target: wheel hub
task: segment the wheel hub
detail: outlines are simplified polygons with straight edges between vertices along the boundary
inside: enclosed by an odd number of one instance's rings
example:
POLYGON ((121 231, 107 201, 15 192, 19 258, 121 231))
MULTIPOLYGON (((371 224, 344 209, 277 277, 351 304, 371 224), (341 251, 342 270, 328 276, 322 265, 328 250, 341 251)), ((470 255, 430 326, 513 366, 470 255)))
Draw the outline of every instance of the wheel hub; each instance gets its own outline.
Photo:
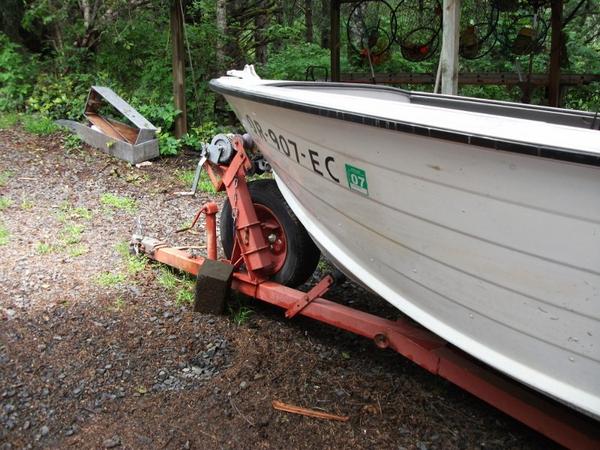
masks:
POLYGON ((270 209, 263 205, 254 203, 254 205, 257 217, 262 226, 263 234, 267 243, 269 244, 273 260, 273 266, 265 271, 265 275, 271 275, 277 273, 283 266, 287 257, 287 251, 288 247, 284 229, 282 225, 270 209))

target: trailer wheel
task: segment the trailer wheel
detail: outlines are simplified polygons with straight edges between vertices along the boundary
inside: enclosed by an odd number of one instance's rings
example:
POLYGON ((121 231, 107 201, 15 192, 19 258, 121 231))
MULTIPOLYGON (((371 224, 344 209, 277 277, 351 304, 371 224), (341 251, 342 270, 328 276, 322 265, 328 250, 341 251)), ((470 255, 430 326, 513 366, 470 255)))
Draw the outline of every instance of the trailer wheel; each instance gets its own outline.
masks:
MULTIPOLYGON (((290 287, 295 287, 305 282, 313 273, 319 261, 320 252, 303 226, 284 200, 274 180, 270 179, 264 179, 248 183, 249 190, 259 220, 263 225, 263 233, 274 257, 274 266, 263 275, 269 276, 271 280, 290 287)), ((221 244, 226 257, 230 259, 234 241, 234 229, 231 206, 228 199, 223 206, 220 217, 221 244)))

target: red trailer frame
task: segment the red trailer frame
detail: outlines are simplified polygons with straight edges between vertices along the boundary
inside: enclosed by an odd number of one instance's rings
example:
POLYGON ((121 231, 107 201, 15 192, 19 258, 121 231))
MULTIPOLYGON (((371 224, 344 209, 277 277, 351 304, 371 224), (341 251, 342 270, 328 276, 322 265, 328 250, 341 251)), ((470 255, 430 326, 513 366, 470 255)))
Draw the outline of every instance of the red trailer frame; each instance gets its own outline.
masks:
MULTIPOLYGON (((231 259, 222 262, 233 267, 231 288, 251 297, 285 309, 287 318, 302 315, 373 340, 378 348, 390 348, 432 373, 441 376, 507 414, 565 447, 581 449, 600 449, 600 423, 545 396, 530 389, 476 360, 429 331, 408 320, 392 321, 330 301, 322 297, 333 283, 331 276, 327 276, 306 293, 268 280, 269 271, 274 265, 274 259, 253 205, 246 182, 246 173, 251 167, 251 162, 246 154, 241 136, 236 135, 230 140, 236 154, 228 166, 206 163, 209 175, 217 190, 226 190, 235 220, 236 237, 231 259)), ((138 236, 133 243, 150 258, 196 276, 200 274, 206 259, 217 259, 216 222, 217 204, 207 202, 196 215, 192 227, 202 213, 206 215, 207 258, 173 247, 151 238, 138 236)))

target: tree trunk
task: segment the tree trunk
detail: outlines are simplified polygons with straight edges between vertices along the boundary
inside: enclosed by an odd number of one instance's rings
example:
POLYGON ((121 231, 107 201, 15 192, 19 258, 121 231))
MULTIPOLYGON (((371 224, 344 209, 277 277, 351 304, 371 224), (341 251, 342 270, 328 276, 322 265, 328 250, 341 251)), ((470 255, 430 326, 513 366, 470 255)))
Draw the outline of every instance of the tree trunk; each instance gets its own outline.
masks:
POLYGON ((22 0, 3 0, 4 6, 0 10, 0 31, 7 35, 10 40, 16 43, 22 43, 22 39, 20 33, 20 25, 23 18, 24 11, 23 10, 23 4, 22 0))
POLYGON ((216 5, 216 25, 218 33, 219 33, 216 50, 217 70, 220 71, 224 70, 225 64, 226 54, 225 54, 227 30, 227 15, 226 8, 227 0, 217 0, 216 5))
POLYGON ((551 46, 549 72, 548 94, 549 106, 560 107, 560 68, 561 54, 562 20, 563 0, 552 0, 551 7, 551 31, 552 29, 551 46))
POLYGON ((238 22, 235 21, 235 13, 241 9, 241 0, 230 0, 225 2, 226 4, 226 17, 227 21, 226 30, 225 51, 225 55, 230 61, 229 66, 232 68, 237 68, 242 69, 246 61, 245 56, 241 50, 239 43, 239 35, 241 31, 238 22))
POLYGON ((304 9, 306 32, 306 43, 313 43, 314 41, 313 13, 313 0, 305 0, 305 9, 304 9))
POLYGON ((180 138, 187 133, 187 113, 185 93, 185 55, 184 51, 183 18, 181 0, 171 0, 170 24, 171 28, 172 52, 173 92, 175 103, 175 108, 182 112, 175 118, 175 137, 180 138))
MULTIPOLYGON (((284 0, 279 0, 277 3, 277 8, 275 11, 275 20, 279 26, 283 27, 284 23, 284 0)), ((273 46, 276 51, 281 51, 283 47, 283 39, 277 39, 273 42, 273 46)))
MULTIPOLYGON (((267 47, 265 33, 265 29, 267 25, 268 21, 267 14, 262 13, 255 16, 255 29, 254 34, 256 63, 265 64, 267 61, 267 47)), ((264 1, 260 1, 258 7, 263 9, 265 6, 264 1)))
POLYGON ((330 4, 329 0, 321 0, 321 7, 320 30, 320 46, 325 49, 329 48, 330 28, 329 30, 330 20, 329 16, 330 12, 330 4))

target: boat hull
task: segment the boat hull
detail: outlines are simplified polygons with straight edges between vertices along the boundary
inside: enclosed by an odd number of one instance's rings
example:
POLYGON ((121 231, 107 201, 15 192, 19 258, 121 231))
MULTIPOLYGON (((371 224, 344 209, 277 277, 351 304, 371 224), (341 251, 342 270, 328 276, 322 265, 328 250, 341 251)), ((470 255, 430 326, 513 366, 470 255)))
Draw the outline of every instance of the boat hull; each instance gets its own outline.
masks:
POLYGON ((273 168, 280 188, 287 202, 319 245, 353 277, 383 297, 401 311, 461 349, 514 378, 596 418, 600 418, 600 212, 600 170, 596 167, 518 154, 352 123, 226 95, 228 101, 273 168))

